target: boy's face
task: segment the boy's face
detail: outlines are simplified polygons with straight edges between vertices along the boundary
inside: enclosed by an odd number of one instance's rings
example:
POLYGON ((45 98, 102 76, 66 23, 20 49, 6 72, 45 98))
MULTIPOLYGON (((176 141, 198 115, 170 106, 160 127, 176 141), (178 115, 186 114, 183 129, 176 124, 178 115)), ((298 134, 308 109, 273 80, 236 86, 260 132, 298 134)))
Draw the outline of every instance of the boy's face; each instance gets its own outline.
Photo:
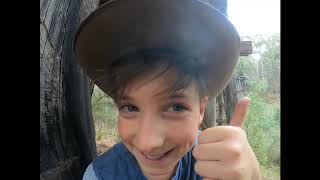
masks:
POLYGON ((138 78, 126 87, 123 98, 118 103, 119 110, 118 121, 118 128, 120 136, 128 150, 134 155, 145 176, 158 179, 168 178, 172 176, 178 162, 192 147, 196 139, 198 132, 198 128, 203 118, 207 97, 201 100, 199 98, 197 88, 193 82, 184 92, 169 93, 166 79, 169 75, 163 75, 151 81, 145 78, 138 78))

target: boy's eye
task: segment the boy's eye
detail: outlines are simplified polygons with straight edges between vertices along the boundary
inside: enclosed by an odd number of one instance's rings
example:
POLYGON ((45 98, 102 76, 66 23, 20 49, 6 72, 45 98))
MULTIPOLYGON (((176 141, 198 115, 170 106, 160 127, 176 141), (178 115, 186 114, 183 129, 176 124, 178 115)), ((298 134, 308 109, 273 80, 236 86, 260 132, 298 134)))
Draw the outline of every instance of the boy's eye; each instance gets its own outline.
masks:
POLYGON ((138 110, 138 108, 136 106, 132 105, 124 105, 120 107, 120 110, 126 112, 137 112, 138 110))
POLYGON ((187 110, 187 108, 182 105, 178 104, 174 104, 176 105, 173 105, 170 107, 168 109, 169 112, 179 112, 187 110))

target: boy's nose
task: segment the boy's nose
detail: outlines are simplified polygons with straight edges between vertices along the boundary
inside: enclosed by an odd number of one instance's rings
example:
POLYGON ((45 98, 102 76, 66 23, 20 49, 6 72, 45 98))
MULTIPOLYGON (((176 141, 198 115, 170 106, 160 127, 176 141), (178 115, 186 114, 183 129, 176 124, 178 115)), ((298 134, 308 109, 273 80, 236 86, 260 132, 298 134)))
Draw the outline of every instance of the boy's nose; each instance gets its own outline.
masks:
POLYGON ((151 154, 158 155, 154 153, 161 153, 161 147, 163 147, 165 139, 165 134, 157 122, 154 122, 158 120, 143 120, 141 123, 140 127, 135 137, 135 142, 134 142, 137 149, 141 152, 147 154, 151 154))

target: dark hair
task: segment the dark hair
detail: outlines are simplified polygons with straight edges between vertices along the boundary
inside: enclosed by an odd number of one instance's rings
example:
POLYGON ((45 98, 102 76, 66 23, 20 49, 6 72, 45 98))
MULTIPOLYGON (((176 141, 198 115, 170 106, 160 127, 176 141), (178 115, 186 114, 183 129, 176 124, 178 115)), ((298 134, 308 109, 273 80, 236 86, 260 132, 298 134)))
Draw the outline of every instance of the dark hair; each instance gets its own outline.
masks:
POLYGON ((169 90, 169 94, 180 90, 184 90, 189 87, 192 81, 196 82, 196 86, 199 93, 200 98, 204 97, 207 93, 207 85, 205 80, 202 74, 204 67, 197 60, 197 59, 190 56, 185 53, 170 49, 145 49, 143 50, 127 53, 116 60, 111 65, 107 67, 106 71, 108 74, 106 81, 109 81, 108 84, 112 85, 108 90, 104 90, 109 96, 113 98, 115 102, 121 99, 126 88, 128 84, 138 77, 151 74, 157 72, 150 80, 154 79, 167 72, 174 72, 174 77, 168 82, 169 90))

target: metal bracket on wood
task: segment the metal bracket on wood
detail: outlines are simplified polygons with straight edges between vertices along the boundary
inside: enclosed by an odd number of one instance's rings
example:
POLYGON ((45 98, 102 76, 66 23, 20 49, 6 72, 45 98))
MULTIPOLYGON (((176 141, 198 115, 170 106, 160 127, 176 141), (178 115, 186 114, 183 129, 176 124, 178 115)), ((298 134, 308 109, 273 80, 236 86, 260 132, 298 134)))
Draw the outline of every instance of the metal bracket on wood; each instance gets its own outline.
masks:
POLYGON ((253 50, 252 45, 252 41, 241 41, 240 44, 240 56, 249 56, 247 55, 252 54, 252 48, 253 50))

